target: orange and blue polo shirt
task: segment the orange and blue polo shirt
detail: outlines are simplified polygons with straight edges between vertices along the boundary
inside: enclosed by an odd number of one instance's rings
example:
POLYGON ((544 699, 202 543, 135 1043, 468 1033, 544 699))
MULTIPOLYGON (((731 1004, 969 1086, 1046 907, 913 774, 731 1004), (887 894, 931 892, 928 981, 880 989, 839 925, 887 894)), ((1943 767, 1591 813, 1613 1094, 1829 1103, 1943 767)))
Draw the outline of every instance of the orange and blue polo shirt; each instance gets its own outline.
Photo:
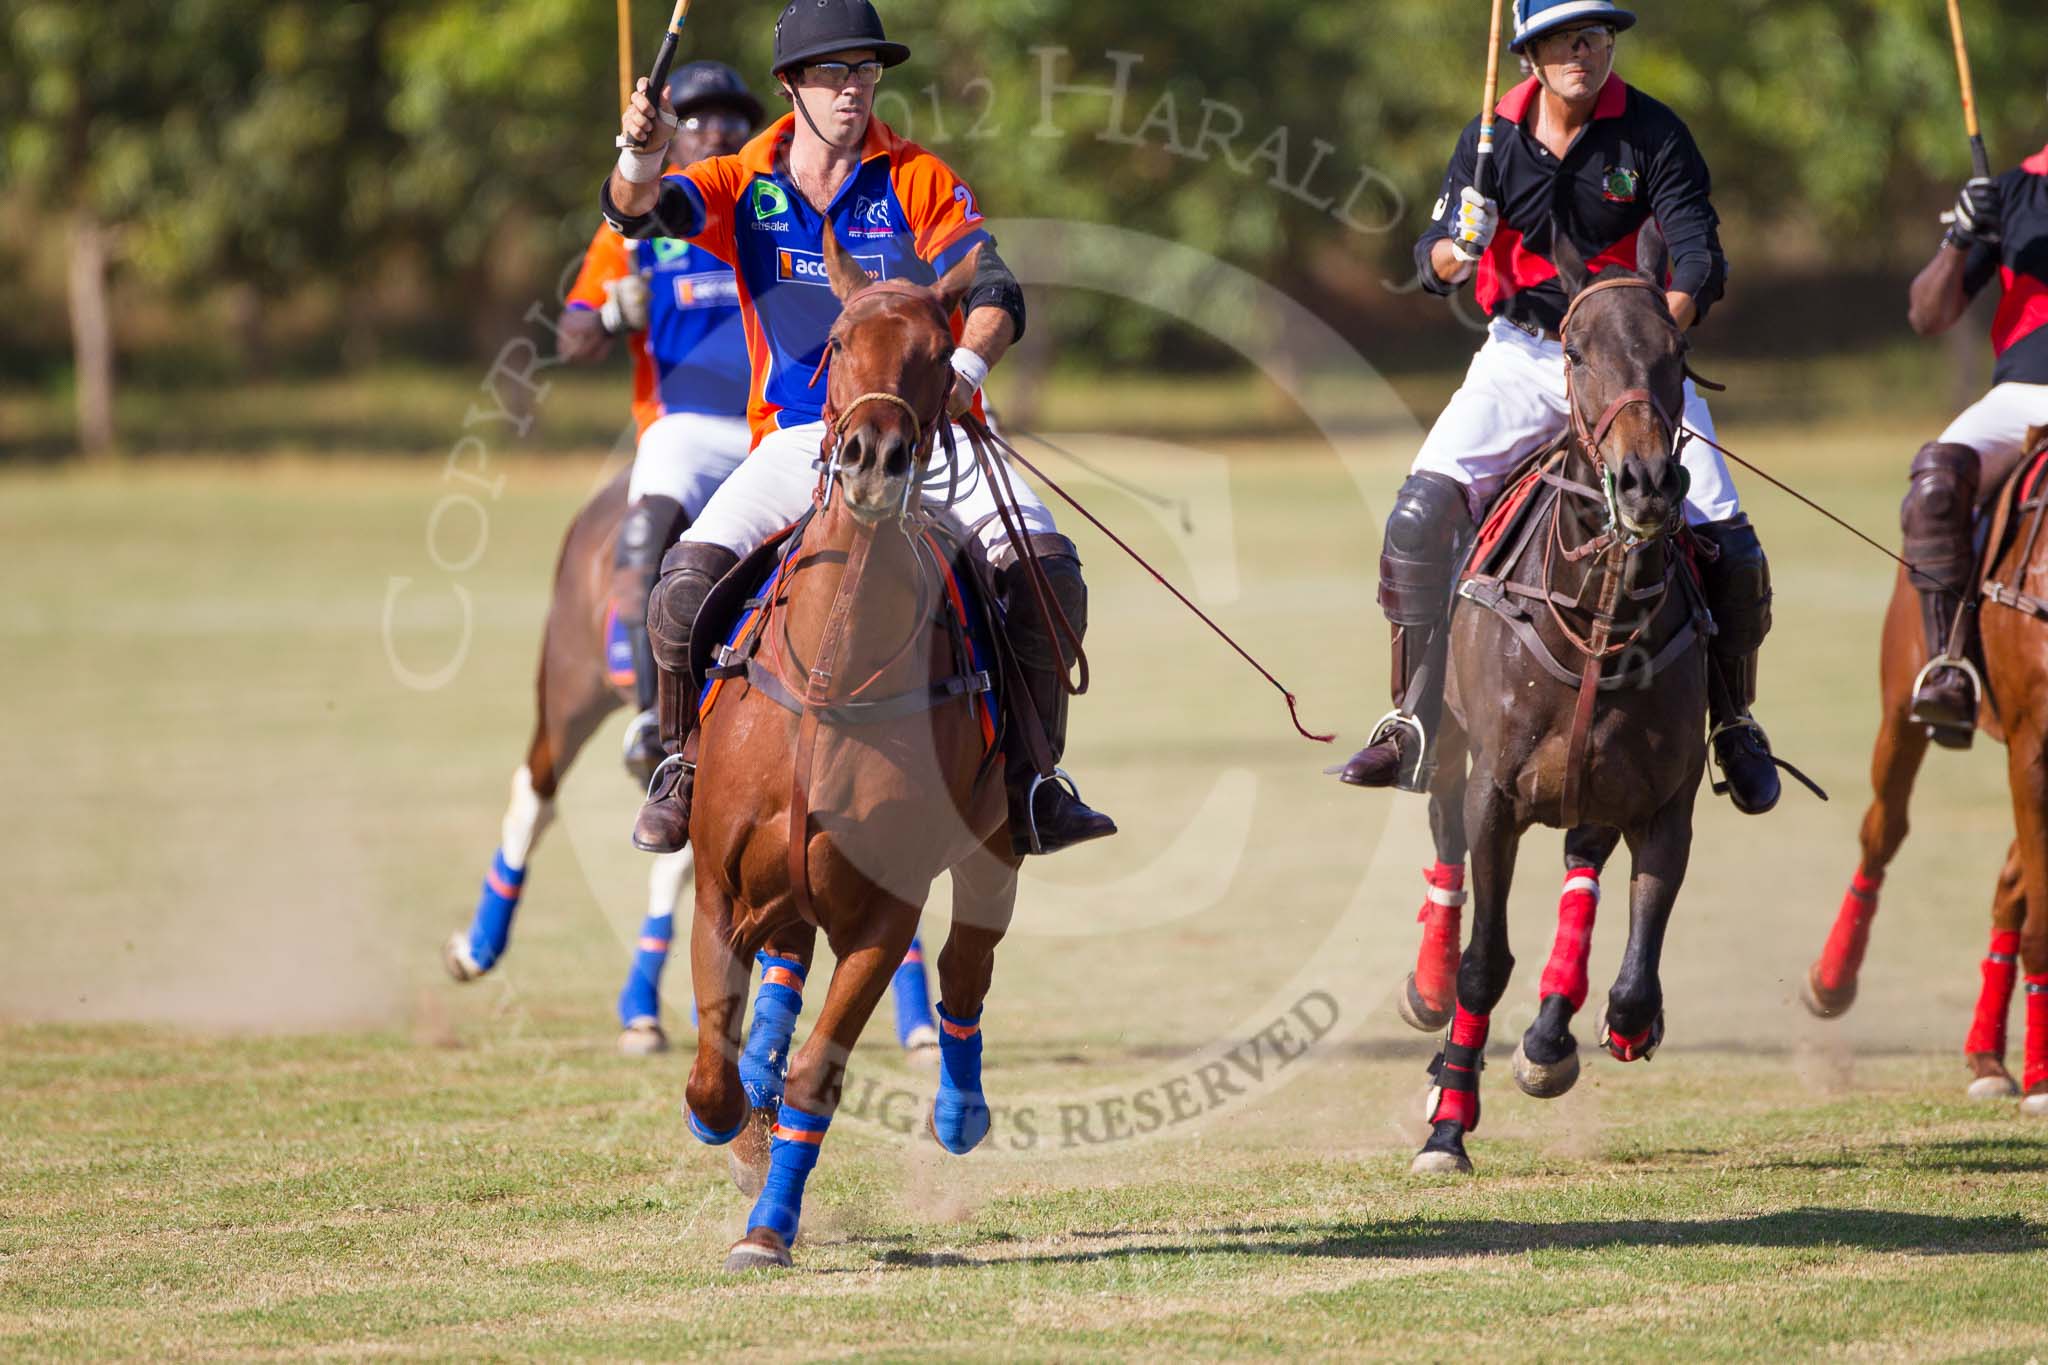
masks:
POLYGON ((598 226, 566 303, 572 309, 599 310, 605 302, 605 286, 633 272, 645 273, 650 285, 648 327, 627 337, 634 370, 633 413, 640 434, 662 415, 681 412, 736 417, 746 412, 751 370, 733 270, 706 251, 674 238, 627 241, 606 224, 598 226))
POLYGON ((872 277, 930 284, 990 237, 971 189, 938 157, 871 118, 858 170, 846 180, 823 216, 793 186, 782 150, 791 135, 796 115, 784 116, 734 155, 701 161, 665 179, 657 207, 640 225, 611 224, 623 234, 658 233, 703 249, 733 268, 752 371, 748 412, 755 444, 771 431, 817 422, 821 419, 826 385, 812 383, 841 306, 826 277, 822 232, 828 220, 837 238, 872 277))
POLYGON ((2048 384, 2048 148, 2000 178, 2003 203, 2001 243, 1975 246, 1966 262, 1964 288, 1972 298, 1996 276, 2001 280, 2002 297, 1992 325, 1992 341, 1997 356, 1994 383, 2048 384))

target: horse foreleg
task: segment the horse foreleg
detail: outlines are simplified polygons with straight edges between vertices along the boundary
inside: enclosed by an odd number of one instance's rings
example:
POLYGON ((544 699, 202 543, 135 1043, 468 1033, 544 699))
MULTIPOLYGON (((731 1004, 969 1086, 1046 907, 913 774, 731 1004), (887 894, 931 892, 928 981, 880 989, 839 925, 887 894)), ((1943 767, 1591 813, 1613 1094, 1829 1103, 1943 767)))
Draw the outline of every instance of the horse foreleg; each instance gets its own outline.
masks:
POLYGON ((732 1246, 725 1266, 729 1270, 788 1265, 800 1223, 803 1191, 841 1097, 847 1061, 917 929, 919 907, 893 899, 882 899, 872 913, 848 918, 859 928, 832 943, 838 958, 818 1021, 791 1064, 773 1135, 770 1167, 748 1221, 746 1236, 732 1246))
POLYGON ((1995 890, 1989 951, 1981 967, 1980 993, 1964 1051, 1973 1076, 1967 1092, 1972 1099, 2007 1099, 2021 1094, 2021 1088, 2006 1066, 2008 1012, 2018 979, 2020 943, 2028 907, 2018 843, 2010 848, 1995 890))
POLYGON ((1660 962, 1668 922, 1689 865, 1695 786, 1671 800, 1650 822, 1646 831, 1628 838, 1632 861, 1629 934, 1620 971, 1609 992, 1601 1043, 1620 1061, 1649 1060, 1661 1043, 1664 1029, 1660 962))
POLYGON ((1439 764, 1429 792, 1429 810, 1436 860, 1425 872, 1425 896, 1417 918, 1424 928, 1416 966, 1407 979, 1396 1004, 1403 1021, 1422 1032, 1436 1032, 1449 1022, 1455 1002, 1465 889, 1465 862, 1468 848, 1464 811, 1467 767, 1466 740, 1447 711, 1438 744, 1439 764))
POLYGON ((1448 1037, 1432 1068, 1436 1084, 1428 1100, 1431 1135, 1410 1166, 1414 1173, 1470 1173, 1473 1166, 1464 1148, 1464 1135, 1476 1130, 1480 1115, 1480 1076, 1492 1011, 1503 993, 1514 965, 1507 934, 1507 903, 1521 831, 1512 805, 1487 774, 1473 779, 1466 792, 1466 825, 1470 833, 1474 911, 1471 940, 1461 958, 1457 978, 1456 1001, 1448 1037))
POLYGON ((679 852, 657 856, 650 865, 648 910, 641 927, 628 977, 618 1000, 618 1013, 622 1030, 619 1041, 620 1052, 632 1057, 666 1052, 670 1044, 660 1021, 659 985, 671 950, 674 914, 680 902, 682 887, 690 880, 694 867, 694 851, 687 847, 679 852))
POLYGON ((939 1012, 939 1083, 930 1120, 931 1135, 948 1151, 959 1156, 975 1148, 989 1131, 991 1116, 982 1088, 982 1011, 992 980, 995 953, 1011 921, 1017 890, 1017 864, 1004 843, 992 842, 953 870, 954 904, 953 923, 938 963, 941 992, 939 1012))
POLYGON ((2022 1113, 2048 1118, 2048 915, 2043 912, 2048 903, 2048 752, 2044 752, 2045 735, 2031 725, 2009 733, 2008 776, 2014 811, 2026 910, 2019 941, 2020 961, 2025 974, 2026 1025, 2025 1029, 2022 1113))
POLYGON ((1843 899, 1823 951, 1806 975, 1801 994, 1803 1003, 1816 1017, 1833 1018, 1845 1013, 1853 1003, 1886 868, 1908 835, 1910 794, 1930 743, 1925 728, 1910 720, 1912 681, 1926 656, 1913 592, 1901 577, 1884 623, 1881 667, 1882 713, 1871 762, 1874 797, 1864 816, 1860 830, 1861 860, 1843 899))
POLYGON ((927 1063, 937 1058, 939 1046, 939 1036, 933 1012, 925 960, 921 938, 914 937, 904 958, 893 975, 891 988, 899 1044, 913 1061, 927 1063))
POLYGON ((1539 1098, 1555 1098, 1571 1089, 1580 1074, 1580 1058, 1569 1025, 1588 995, 1588 961, 1600 892, 1599 875, 1621 839, 1619 829, 1582 825, 1568 834, 1565 843, 1565 879, 1560 898, 1555 943, 1539 984, 1539 1012, 1517 1048, 1513 1064, 1515 1079, 1523 1092, 1539 1098))
POLYGON ((737 1067, 750 1106, 746 1127, 730 1147, 730 1170, 736 1185, 748 1197, 758 1196, 771 1166, 774 1124, 784 1091, 795 1026, 802 1007, 802 993, 815 951, 817 928, 801 920, 777 928, 754 958, 760 969, 754 1007, 737 1067))
POLYGON ((691 1134, 708 1145, 725 1145, 740 1136, 750 1110, 737 1067, 740 1040, 740 1022, 747 996, 747 960, 732 939, 733 902, 713 876, 698 877, 691 935, 692 982, 699 1013, 697 1052, 686 1086, 686 1118, 691 1134))

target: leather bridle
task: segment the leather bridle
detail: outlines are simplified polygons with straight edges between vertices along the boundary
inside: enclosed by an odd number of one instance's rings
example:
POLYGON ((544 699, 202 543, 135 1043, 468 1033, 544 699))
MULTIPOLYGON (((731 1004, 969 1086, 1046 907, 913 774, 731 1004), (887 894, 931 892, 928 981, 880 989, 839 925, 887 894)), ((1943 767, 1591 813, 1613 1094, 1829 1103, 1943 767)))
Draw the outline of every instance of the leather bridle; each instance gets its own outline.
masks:
POLYGON ((1560 341, 1566 348, 1565 364, 1568 414, 1572 435, 1594 465, 1607 510, 1606 533, 1622 537, 1630 544, 1646 542, 1668 534, 1680 520, 1682 499, 1665 525, 1648 528, 1634 526, 1621 511, 1615 474, 1602 454, 1602 445, 1622 412, 1635 404, 1647 405, 1672 436, 1670 459, 1679 460, 1691 433, 1668 412, 1656 395, 1646 388, 1630 388, 1613 397, 1596 423, 1588 424, 1577 396, 1569 339, 1572 320, 1588 298, 1605 291, 1630 288, 1651 290, 1662 298, 1660 286, 1637 274, 1620 274, 1600 278, 1580 291, 1571 301, 1559 326, 1560 341))

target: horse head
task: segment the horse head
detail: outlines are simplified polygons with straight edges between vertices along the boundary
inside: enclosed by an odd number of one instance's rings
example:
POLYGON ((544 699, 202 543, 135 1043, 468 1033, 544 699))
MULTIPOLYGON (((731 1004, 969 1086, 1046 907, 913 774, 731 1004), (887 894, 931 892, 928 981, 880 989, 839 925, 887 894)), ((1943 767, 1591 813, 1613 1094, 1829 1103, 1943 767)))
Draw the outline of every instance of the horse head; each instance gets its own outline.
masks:
POLYGON ((955 373, 950 363, 955 344, 949 320, 971 287, 979 247, 929 287, 903 281, 875 282, 826 226, 823 254, 831 287, 844 306, 828 340, 827 449, 849 512, 871 525, 906 512, 947 414, 955 373))
POLYGON ((1555 234, 1555 260, 1569 303, 1560 331, 1565 355, 1571 428, 1582 454, 1593 463, 1611 520, 1619 530, 1636 539, 1653 539, 1678 524, 1687 485, 1679 458, 1678 423, 1684 409, 1686 342, 1667 305, 1664 285, 1669 251, 1655 222, 1644 225, 1638 239, 1638 270, 1612 269, 1593 275, 1561 227, 1555 234))

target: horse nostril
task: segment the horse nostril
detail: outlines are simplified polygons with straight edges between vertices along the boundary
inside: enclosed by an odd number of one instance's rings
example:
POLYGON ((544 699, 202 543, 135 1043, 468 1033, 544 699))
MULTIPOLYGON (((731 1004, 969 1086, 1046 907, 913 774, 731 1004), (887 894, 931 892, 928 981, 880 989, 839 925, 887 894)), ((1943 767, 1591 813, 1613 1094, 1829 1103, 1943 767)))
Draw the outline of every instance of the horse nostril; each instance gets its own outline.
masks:
POLYGON ((850 469, 859 469, 863 455, 863 442, 860 433, 853 433, 846 438, 840 457, 841 466, 850 469))
POLYGON ((879 463, 884 474, 893 478, 907 474, 910 462, 909 454, 910 450, 908 442, 899 435, 890 438, 881 450, 879 463))

